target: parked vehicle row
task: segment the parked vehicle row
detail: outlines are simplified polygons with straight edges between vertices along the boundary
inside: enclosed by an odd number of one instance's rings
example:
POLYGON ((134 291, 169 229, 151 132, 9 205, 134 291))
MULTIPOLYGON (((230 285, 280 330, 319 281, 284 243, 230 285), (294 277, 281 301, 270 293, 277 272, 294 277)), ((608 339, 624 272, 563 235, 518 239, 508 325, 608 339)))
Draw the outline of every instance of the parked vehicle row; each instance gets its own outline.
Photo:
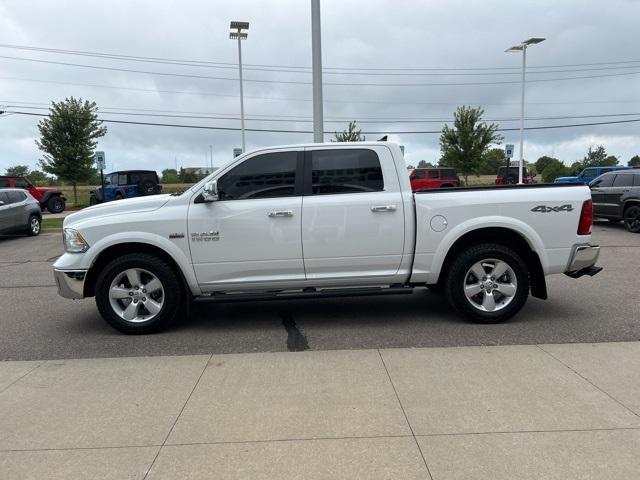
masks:
POLYGON ((30 195, 38 201, 41 211, 47 210, 52 213, 61 213, 65 208, 66 199, 60 190, 54 188, 40 187, 35 187, 28 177, 22 176, 0 176, 0 188, 19 188, 28 191, 30 195))
POLYGON ((26 190, 19 188, 0 188, 0 234, 13 233, 25 233, 32 236, 36 236, 40 233, 42 216, 40 206, 37 200, 32 197, 26 190))
POLYGON ((69 298, 95 297, 99 312, 110 325, 128 334, 158 331, 180 317, 192 299, 199 302, 409 293, 423 286, 443 289, 453 308, 471 320, 483 323, 505 321, 521 310, 528 296, 547 298, 545 275, 563 273, 575 278, 598 273, 599 247, 591 244, 592 204, 587 186, 541 185, 434 189, 413 193, 400 146, 386 142, 359 142, 266 148, 241 155, 181 194, 149 196, 93 206, 68 216, 64 221, 63 238, 66 252, 54 263, 54 274, 60 295, 69 298))
POLYGON ((412 190, 415 192, 424 189, 460 187, 460 180, 454 168, 443 168, 437 167, 435 168, 417 168, 411 171, 409 176, 412 190))
POLYGON ((580 183, 587 185, 597 177, 605 173, 621 170, 625 170, 631 168, 626 166, 600 166, 596 167, 589 167, 584 169, 579 175, 575 176, 557 177, 554 181, 554 183, 580 183))
POLYGON ((95 205, 104 202, 157 194, 161 193, 162 188, 157 173, 151 170, 127 170, 108 173, 104 178, 104 190, 101 186, 91 192, 90 201, 90 205, 95 205))
POLYGON ((613 222, 623 221, 626 228, 629 232, 640 233, 640 169, 619 169, 604 174, 596 178, 590 184, 595 216, 608 219, 613 222))

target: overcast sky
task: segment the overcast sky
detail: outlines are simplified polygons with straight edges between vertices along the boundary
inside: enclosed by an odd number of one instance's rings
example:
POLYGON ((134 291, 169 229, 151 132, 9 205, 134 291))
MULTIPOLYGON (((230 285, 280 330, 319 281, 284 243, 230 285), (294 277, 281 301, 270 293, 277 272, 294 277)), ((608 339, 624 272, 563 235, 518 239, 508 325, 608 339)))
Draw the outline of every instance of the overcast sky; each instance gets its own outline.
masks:
MULTIPOLYGON (((527 118, 526 126, 559 125, 640 119, 640 55, 638 40, 639 0, 470 1, 321 0, 324 80, 325 118, 325 131, 343 130, 349 118, 358 120, 364 132, 438 131, 459 104, 482 105, 487 119, 496 119, 502 128, 517 128, 520 109, 520 53, 503 53, 506 48, 535 35, 548 38, 528 51, 527 118)), ((142 1, 0 0, 0 44, 218 63, 214 67, 131 61, 0 47, 0 104, 8 110, 46 114, 46 105, 72 95, 97 102, 104 119, 239 128, 239 90, 237 79, 237 44, 228 38, 230 20, 250 21, 249 38, 243 42, 247 128, 310 131, 312 111, 310 69, 311 61, 310 0, 142 1), (226 80, 137 73, 36 62, 1 57, 14 57, 152 72, 235 79, 226 80), (232 119, 164 117, 160 115, 228 117, 232 119), (255 65, 279 66, 267 69, 255 65)), ((209 164, 209 145, 213 145, 214 164, 219 165, 231 158, 233 147, 240 147, 240 132, 107 123, 108 132, 98 146, 106 152, 108 169, 194 167, 209 164)), ((640 122, 525 131, 525 159, 552 154, 568 164, 583 157, 590 145, 602 144, 625 164, 632 155, 640 154, 640 122)), ((15 163, 36 167, 39 153, 35 145, 38 117, 14 114, 0 117, 0 173, 15 163)), ((398 133, 389 138, 406 146, 407 163, 438 160, 438 134, 398 133)), ((247 148, 312 141, 312 133, 247 132, 247 148)), ((506 143, 519 143, 518 131, 504 132, 506 143)), ((378 139, 382 134, 370 133, 366 139, 378 139)))

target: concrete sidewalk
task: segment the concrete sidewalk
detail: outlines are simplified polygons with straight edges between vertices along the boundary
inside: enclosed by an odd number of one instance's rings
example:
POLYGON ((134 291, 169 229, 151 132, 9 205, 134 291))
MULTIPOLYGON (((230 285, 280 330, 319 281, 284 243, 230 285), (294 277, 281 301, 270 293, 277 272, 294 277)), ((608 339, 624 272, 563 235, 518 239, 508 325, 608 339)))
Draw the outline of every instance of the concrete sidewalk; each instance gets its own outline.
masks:
POLYGON ((640 470, 640 343, 627 343, 341 351, 124 358, 0 363, 0 477, 4 479, 292 479, 538 479, 636 479, 640 470))

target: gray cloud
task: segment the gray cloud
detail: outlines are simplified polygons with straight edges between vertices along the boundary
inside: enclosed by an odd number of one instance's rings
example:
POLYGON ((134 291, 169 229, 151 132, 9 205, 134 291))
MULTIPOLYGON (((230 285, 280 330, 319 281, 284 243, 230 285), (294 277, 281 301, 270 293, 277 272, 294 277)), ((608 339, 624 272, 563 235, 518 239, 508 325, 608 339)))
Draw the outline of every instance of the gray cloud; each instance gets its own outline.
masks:
MULTIPOLYGON (((325 67, 371 68, 520 67, 520 55, 503 53, 505 48, 531 36, 545 36, 549 40, 529 50, 529 66, 554 65, 640 60, 635 40, 640 3, 632 0, 593 1, 538 1, 534 2, 490 1, 354 1, 322 0, 323 60, 325 67)), ((0 43, 233 63, 237 61, 236 45, 228 37, 228 22, 233 19, 251 21, 249 39, 242 44, 245 64, 310 66, 310 1, 134 1, 33 1, 0 2, 0 43)), ((0 58, 0 104, 15 101, 45 103, 72 95, 95 100, 101 108, 127 108, 239 114, 238 82, 150 75, 24 62, 0 58), (68 82, 105 85, 143 90, 64 85, 68 82), (48 83, 11 80, 7 77, 56 82, 48 83), (164 93, 160 91, 192 92, 196 94, 164 93)), ((484 105, 487 118, 517 118, 519 114, 519 83, 496 85, 395 87, 325 85, 325 118, 360 119, 363 130, 440 130, 441 123, 363 123, 372 118, 447 119, 458 104, 484 105)), ((111 168, 149 167, 159 170, 174 166, 174 157, 183 166, 205 165, 210 144, 214 145, 216 163, 222 163, 240 143, 240 132, 108 124, 109 134, 100 142, 111 168)), ((640 75, 532 83, 527 84, 527 117, 640 113, 640 75)), ((608 151, 626 161, 640 150, 639 123, 526 132, 526 158, 552 153, 569 163, 583 156, 590 144, 604 143, 608 151)), ((311 118, 311 85, 247 82, 245 88, 247 116, 296 117, 311 118)), ((35 165, 39 154, 35 146, 37 118, 15 115, 0 119, 0 171, 16 163, 35 165)), ((198 68, 29 52, 0 48, 0 55, 148 70, 236 78, 236 69, 198 68)), ((470 76, 412 76, 324 75, 325 82, 433 83, 519 81, 518 70, 493 70, 504 75, 470 76)), ((407 161, 414 163, 423 158, 432 161, 438 158, 438 135, 390 135, 406 147, 407 161)), ((311 141, 311 134, 247 132, 247 148, 311 141)), ((239 121, 103 115, 110 118, 238 127, 239 121)), ((246 71, 245 78, 281 81, 310 81, 309 73, 246 71)), ((247 127, 311 130, 311 123, 251 121, 247 127)), ((529 75, 531 79, 611 73, 606 71, 529 75)), ((527 121, 528 126, 587 122, 591 119, 527 121)), ((517 144, 518 132, 506 132, 505 141, 517 144)), ((344 123, 326 123, 325 130, 342 130, 344 123)), ((517 127, 517 121, 504 121, 502 127, 517 127)))

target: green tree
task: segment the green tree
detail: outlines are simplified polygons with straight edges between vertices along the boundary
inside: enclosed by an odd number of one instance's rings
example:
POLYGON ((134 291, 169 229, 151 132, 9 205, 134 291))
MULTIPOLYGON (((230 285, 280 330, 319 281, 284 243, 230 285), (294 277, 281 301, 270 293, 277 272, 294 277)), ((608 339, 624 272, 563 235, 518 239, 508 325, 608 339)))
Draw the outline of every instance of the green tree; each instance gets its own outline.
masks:
POLYGON ((590 146, 587 154, 584 158, 582 162, 584 168, 596 166, 613 166, 618 164, 618 158, 612 155, 607 155, 604 145, 599 145, 594 149, 590 146))
POLYGON ((161 177, 162 183, 167 184, 171 184, 180 183, 180 178, 177 171, 174 169, 163 169, 162 172, 161 177))
POLYGON ((628 165, 628 166, 632 167, 636 167, 636 168, 640 167, 640 155, 635 155, 629 160, 628 165))
POLYGON ((361 133, 361 129, 357 129, 356 121, 350 121, 348 125, 347 129, 340 133, 335 132, 335 142, 347 142, 364 141, 365 137, 361 133))
POLYGON ((7 167, 5 175, 10 176, 27 176, 29 171, 29 167, 26 165, 13 165, 15 166, 7 167))
POLYGON ((560 162, 561 161, 556 158, 548 156, 542 156, 538 158, 538 159, 535 163, 536 170, 541 173, 543 172, 547 165, 556 161, 560 162))
POLYGON ((429 162, 428 162, 424 160, 420 160, 417 166, 417 168, 433 168, 436 166, 429 162))
POLYGON ((498 171, 501 166, 506 166, 507 158, 503 149, 499 148, 492 148, 487 151, 483 156, 479 169, 478 173, 484 175, 495 175, 498 171))
POLYGON ((407 164, 409 165, 406 165, 406 167, 408 170, 412 170, 416 168, 416 167, 411 164, 407 164))
POLYGON ((97 105, 93 102, 85 101, 71 97, 59 102, 52 102, 48 117, 39 122, 38 127, 41 138, 35 143, 44 154, 40 162, 42 169, 47 173, 55 175, 73 186, 74 202, 78 204, 77 191, 77 184, 81 182, 87 182, 93 179, 95 175, 94 160, 94 151, 97 144, 97 139, 104 136, 108 130, 97 117, 97 105))
POLYGON ((456 168, 465 178, 465 182, 468 186, 468 175, 478 172, 485 154, 490 144, 499 144, 503 138, 497 131, 498 125, 494 123, 488 125, 481 120, 484 110, 480 107, 472 107, 462 106, 457 108, 454 117, 453 127, 444 126, 440 137, 440 145, 442 156, 440 164, 456 168))
POLYGON ((567 176, 569 173, 569 168, 565 166, 562 162, 557 159, 548 157, 546 158, 550 158, 549 161, 545 162, 546 164, 544 168, 541 173, 543 182, 548 183, 553 183, 556 177, 567 176))

